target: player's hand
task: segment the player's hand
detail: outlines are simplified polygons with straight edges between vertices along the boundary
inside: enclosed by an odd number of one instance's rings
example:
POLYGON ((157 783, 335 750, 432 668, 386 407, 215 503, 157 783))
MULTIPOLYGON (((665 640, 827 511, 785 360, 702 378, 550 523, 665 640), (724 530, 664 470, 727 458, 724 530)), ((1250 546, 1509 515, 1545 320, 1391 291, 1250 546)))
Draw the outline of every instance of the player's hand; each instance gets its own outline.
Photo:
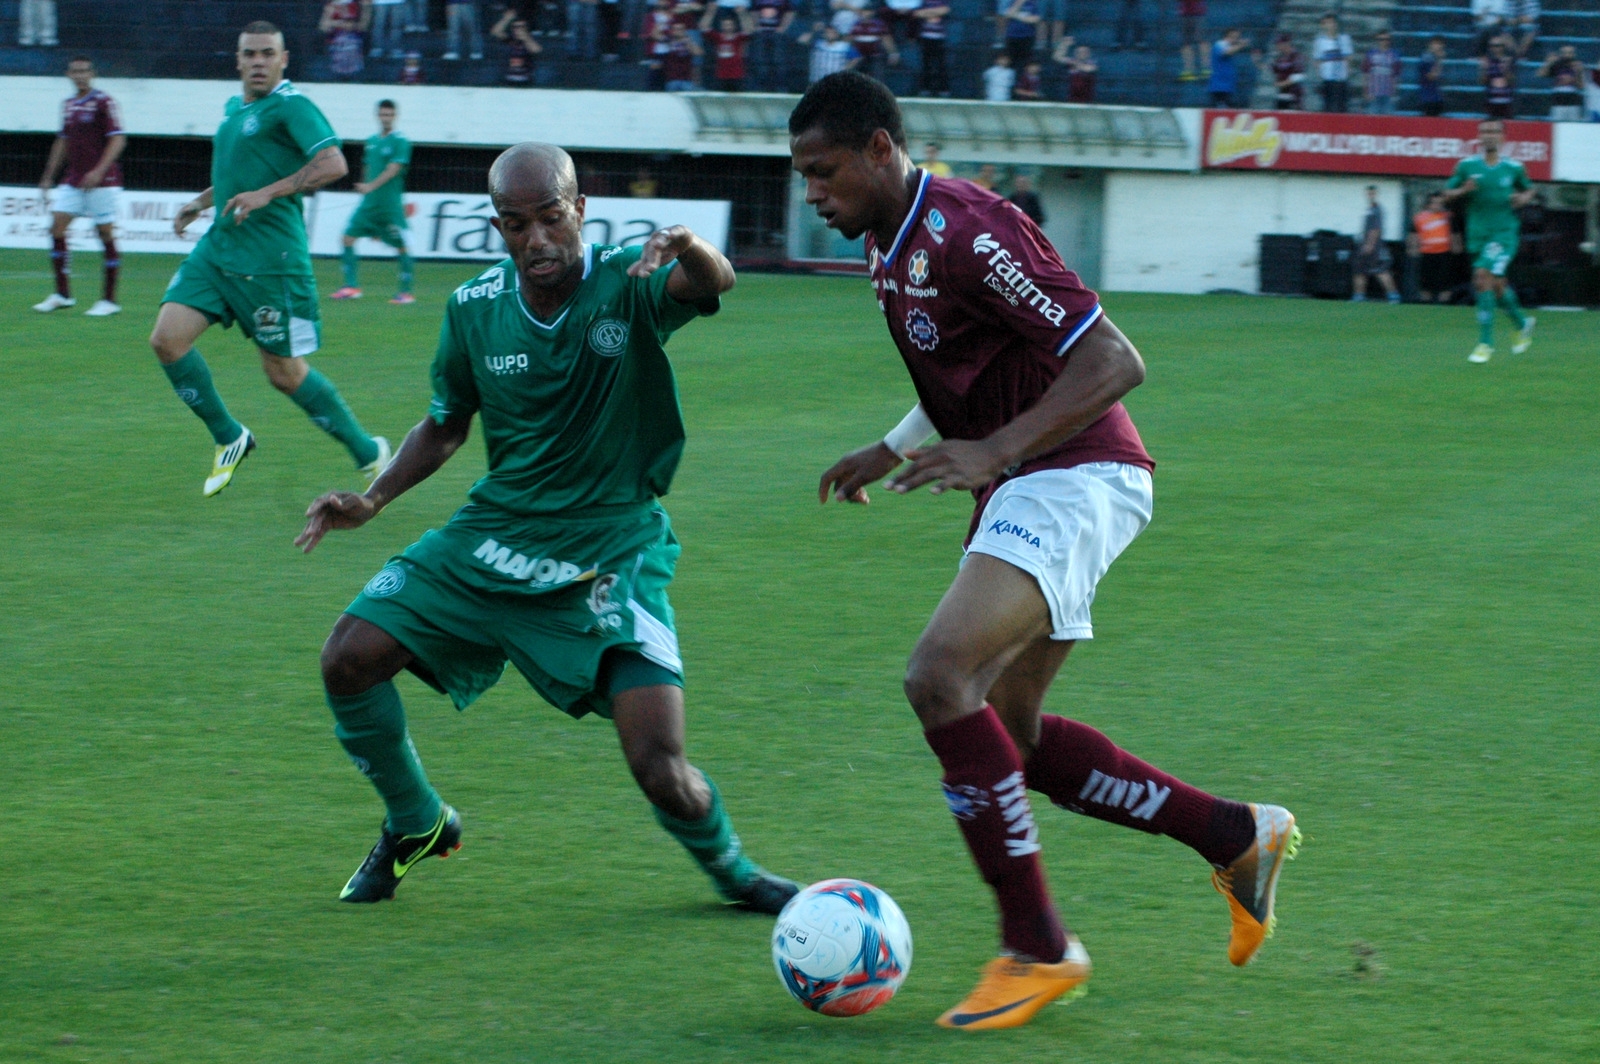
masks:
POLYGON ((198 201, 192 201, 181 207, 174 221, 174 233, 181 236, 186 228, 203 213, 204 208, 199 205, 198 201))
POLYGON ((104 176, 104 171, 94 170, 86 173, 79 186, 82 191, 86 193, 93 190, 99 186, 104 176))
POLYGON ((372 185, 366 182, 358 182, 353 185, 353 189, 360 194, 364 195, 371 191, 372 185))
POLYGON ((840 459, 823 474, 819 484, 819 502, 825 504, 830 494, 838 501, 865 504, 870 502, 864 486, 886 476, 901 464, 902 460, 884 442, 880 441, 849 454, 840 459))
POLYGON ((304 529, 293 541, 305 553, 310 553, 328 532, 337 529, 347 530, 357 528, 369 521, 378 511, 376 505, 363 494, 336 491, 324 494, 313 501, 306 512, 307 523, 304 529))
POLYGON ((1475 177, 1469 177, 1458 186, 1459 191, 1463 193, 1470 193, 1478 190, 1478 185, 1475 177))
POLYGON ((672 262, 692 246, 695 238, 694 233, 687 226, 677 225, 658 230, 645 242, 640 259, 630 266, 627 272, 631 277, 648 277, 662 267, 672 262))
POLYGON ((235 224, 242 224, 253 211, 263 208, 272 201, 273 197, 262 189, 237 194, 228 201, 219 215, 219 219, 232 214, 235 224))
POLYGON ((929 483, 930 492, 937 495, 949 490, 975 490, 983 488, 1003 472, 1005 463, 985 441, 945 440, 927 448, 910 450, 906 456, 911 464, 886 484, 890 490, 903 494, 929 483))

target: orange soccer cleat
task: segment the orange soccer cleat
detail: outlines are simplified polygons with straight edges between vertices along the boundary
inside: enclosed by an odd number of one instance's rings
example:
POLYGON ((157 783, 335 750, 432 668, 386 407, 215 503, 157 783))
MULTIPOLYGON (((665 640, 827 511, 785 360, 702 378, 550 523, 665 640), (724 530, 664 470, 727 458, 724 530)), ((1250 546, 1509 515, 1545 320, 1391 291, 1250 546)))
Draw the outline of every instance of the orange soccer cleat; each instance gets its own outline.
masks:
POLYGON ((1087 952, 1077 938, 1070 938, 1064 958, 1056 963, 1031 962, 1004 955, 988 963, 978 984, 966 999, 940 1017, 937 1022, 940 1026, 968 1030, 983 1030, 1016 1027, 1025 1024, 1044 1006, 1070 992, 1072 997, 1083 996, 1092 968, 1087 952))
POLYGON ((1232 920, 1228 960, 1237 967, 1247 964, 1274 930, 1276 918, 1273 911, 1277 883, 1284 861, 1296 856, 1302 836, 1291 813, 1279 806, 1250 804, 1256 823, 1256 839, 1246 851, 1225 868, 1213 872, 1213 885, 1228 899, 1232 920))

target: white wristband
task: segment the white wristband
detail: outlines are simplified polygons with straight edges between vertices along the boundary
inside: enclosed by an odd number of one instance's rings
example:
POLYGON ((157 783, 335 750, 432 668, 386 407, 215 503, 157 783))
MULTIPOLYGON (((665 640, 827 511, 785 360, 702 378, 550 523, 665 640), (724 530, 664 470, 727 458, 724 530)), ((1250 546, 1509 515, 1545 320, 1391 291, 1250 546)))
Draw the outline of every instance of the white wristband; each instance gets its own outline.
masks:
POLYGON ((919 404, 911 410, 899 424, 884 438, 883 443, 899 457, 904 458, 907 452, 921 444, 936 432, 935 427, 919 404))

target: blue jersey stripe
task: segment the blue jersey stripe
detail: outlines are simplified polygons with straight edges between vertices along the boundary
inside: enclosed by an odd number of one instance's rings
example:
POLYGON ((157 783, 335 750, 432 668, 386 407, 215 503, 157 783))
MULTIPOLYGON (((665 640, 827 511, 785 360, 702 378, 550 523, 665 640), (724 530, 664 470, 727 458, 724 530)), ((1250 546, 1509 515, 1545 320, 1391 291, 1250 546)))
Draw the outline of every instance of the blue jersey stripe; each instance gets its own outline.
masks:
POLYGON ((1098 302, 1063 341, 1054 354, 1058 357, 1062 357, 1082 336, 1095 323, 1103 317, 1103 311, 1098 302))

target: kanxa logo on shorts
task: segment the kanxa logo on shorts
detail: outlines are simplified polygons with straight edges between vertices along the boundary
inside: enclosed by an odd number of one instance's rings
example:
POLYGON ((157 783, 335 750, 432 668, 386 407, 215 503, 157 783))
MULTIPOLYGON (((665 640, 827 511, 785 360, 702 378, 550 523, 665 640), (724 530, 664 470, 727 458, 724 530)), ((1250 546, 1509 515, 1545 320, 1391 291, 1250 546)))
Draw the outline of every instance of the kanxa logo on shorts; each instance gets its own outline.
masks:
POLYGON ((588 332, 588 343, 599 354, 606 357, 615 357, 621 355, 627 346, 629 337, 629 325, 618 318, 599 318, 592 324, 588 332))
POLYGON ((997 519, 984 531, 989 534, 1016 536, 1032 547, 1042 548, 1040 537, 1027 528, 1003 519, 997 519))

